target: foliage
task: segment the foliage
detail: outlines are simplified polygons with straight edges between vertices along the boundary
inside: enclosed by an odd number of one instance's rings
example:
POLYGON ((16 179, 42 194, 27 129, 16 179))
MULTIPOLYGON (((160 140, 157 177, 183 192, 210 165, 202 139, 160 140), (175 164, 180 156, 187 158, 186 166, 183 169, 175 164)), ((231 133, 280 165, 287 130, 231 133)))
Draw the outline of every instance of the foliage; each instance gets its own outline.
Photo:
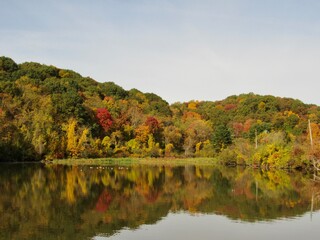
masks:
POLYGON ((292 167, 307 166, 311 157, 320 157, 320 107, 306 104, 294 99, 269 96, 262 96, 251 93, 231 96, 221 101, 197 101, 169 104, 154 93, 144 93, 136 89, 126 90, 112 82, 99 83, 89 77, 83 77, 79 74, 69 70, 32 62, 18 64, 8 57, 0 57, 0 161, 18 161, 87 156, 93 157, 126 156, 144 157, 148 156, 155 157, 168 156, 173 157, 190 156, 209 157, 221 155, 221 159, 230 159, 229 155, 235 156, 235 163, 251 165, 257 163, 270 167, 292 167), (312 120, 313 140, 313 150, 310 151, 308 135, 308 119, 312 120), (255 149, 256 140, 259 147, 255 149))
POLYGON ((112 119, 111 115, 107 109, 103 108, 98 108, 96 112, 96 116, 98 120, 99 125, 107 132, 111 127, 113 122, 112 119))
POLYGON ((17 70, 18 70, 18 65, 11 59, 7 57, 2 56, 1 58, 0 56, 0 71, 8 72, 11 73, 17 70))
POLYGON ((229 129, 224 125, 221 125, 216 128, 212 137, 212 140, 214 148, 219 152, 222 149, 226 147, 232 143, 231 133, 229 129))
POLYGON ((106 96, 112 96, 116 98, 117 99, 123 99, 127 97, 128 95, 127 91, 126 91, 121 87, 117 85, 113 82, 105 82, 107 83, 103 83, 101 86, 102 91, 101 92, 106 96))

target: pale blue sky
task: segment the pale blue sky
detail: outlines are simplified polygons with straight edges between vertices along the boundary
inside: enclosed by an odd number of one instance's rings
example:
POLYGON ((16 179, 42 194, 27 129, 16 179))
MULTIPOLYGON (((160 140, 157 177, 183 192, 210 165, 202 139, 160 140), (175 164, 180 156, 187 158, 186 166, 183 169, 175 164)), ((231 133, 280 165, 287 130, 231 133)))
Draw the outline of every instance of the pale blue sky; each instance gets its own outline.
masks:
POLYGON ((0 0, 0 55, 9 56, 17 62, 33 61, 74 70, 85 76, 89 76, 101 82, 113 81, 126 89, 136 88, 146 92, 154 92, 170 102, 192 100, 220 100, 230 95, 250 92, 297 98, 307 103, 320 104, 320 1, 316 0, 185 0, 63 0, 0 0))

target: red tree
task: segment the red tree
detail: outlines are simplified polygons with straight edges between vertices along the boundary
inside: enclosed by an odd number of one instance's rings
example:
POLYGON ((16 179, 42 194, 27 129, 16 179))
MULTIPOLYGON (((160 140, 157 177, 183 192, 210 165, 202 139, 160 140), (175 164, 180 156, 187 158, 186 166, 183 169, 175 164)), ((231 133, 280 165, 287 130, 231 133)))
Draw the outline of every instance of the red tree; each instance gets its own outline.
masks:
POLYGON ((155 133, 159 130, 160 126, 158 120, 154 117, 148 117, 146 121, 145 120, 145 125, 148 126, 150 132, 154 134, 155 133))
POLYGON ((101 127, 106 131, 108 131, 111 127, 113 122, 112 117, 108 110, 104 108, 98 108, 96 114, 96 116, 101 127))
POLYGON ((236 137, 239 137, 244 130, 244 126, 243 124, 238 122, 235 122, 232 124, 234 133, 236 137))

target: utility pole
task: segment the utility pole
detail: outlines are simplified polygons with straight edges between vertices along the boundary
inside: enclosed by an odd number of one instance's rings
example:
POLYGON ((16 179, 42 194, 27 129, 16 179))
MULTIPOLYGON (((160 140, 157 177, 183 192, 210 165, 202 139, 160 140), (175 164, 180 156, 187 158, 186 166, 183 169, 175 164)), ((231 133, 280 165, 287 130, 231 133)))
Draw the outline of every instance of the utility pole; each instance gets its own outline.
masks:
MULTIPOLYGON (((309 130, 310 142, 312 154, 312 159, 314 168, 317 170, 318 170, 316 165, 316 161, 315 161, 314 157, 313 153, 314 155, 313 140, 312 133, 311 122, 309 118, 308 121, 308 126, 309 130)), ((316 175, 315 174, 317 173, 314 173, 314 180, 316 179, 316 175)))
POLYGON ((313 140, 312 135, 311 122, 309 118, 308 123, 309 130, 310 140, 311 148, 313 151, 313 140))

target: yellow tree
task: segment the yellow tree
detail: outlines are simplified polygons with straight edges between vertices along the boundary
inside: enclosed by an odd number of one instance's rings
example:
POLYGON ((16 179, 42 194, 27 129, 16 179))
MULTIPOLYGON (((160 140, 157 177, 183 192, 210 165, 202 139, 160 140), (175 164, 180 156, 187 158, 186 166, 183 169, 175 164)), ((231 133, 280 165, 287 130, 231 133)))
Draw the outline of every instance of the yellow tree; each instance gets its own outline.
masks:
POLYGON ((67 128, 67 151, 71 153, 72 156, 75 155, 77 142, 76 131, 75 133, 77 122, 75 119, 70 119, 67 128))
POLYGON ((82 131, 80 130, 77 131, 77 121, 74 119, 70 119, 66 129, 67 135, 67 152, 73 157, 77 157, 80 155, 85 155, 84 151, 86 147, 86 145, 88 141, 89 129, 85 127, 82 131))

